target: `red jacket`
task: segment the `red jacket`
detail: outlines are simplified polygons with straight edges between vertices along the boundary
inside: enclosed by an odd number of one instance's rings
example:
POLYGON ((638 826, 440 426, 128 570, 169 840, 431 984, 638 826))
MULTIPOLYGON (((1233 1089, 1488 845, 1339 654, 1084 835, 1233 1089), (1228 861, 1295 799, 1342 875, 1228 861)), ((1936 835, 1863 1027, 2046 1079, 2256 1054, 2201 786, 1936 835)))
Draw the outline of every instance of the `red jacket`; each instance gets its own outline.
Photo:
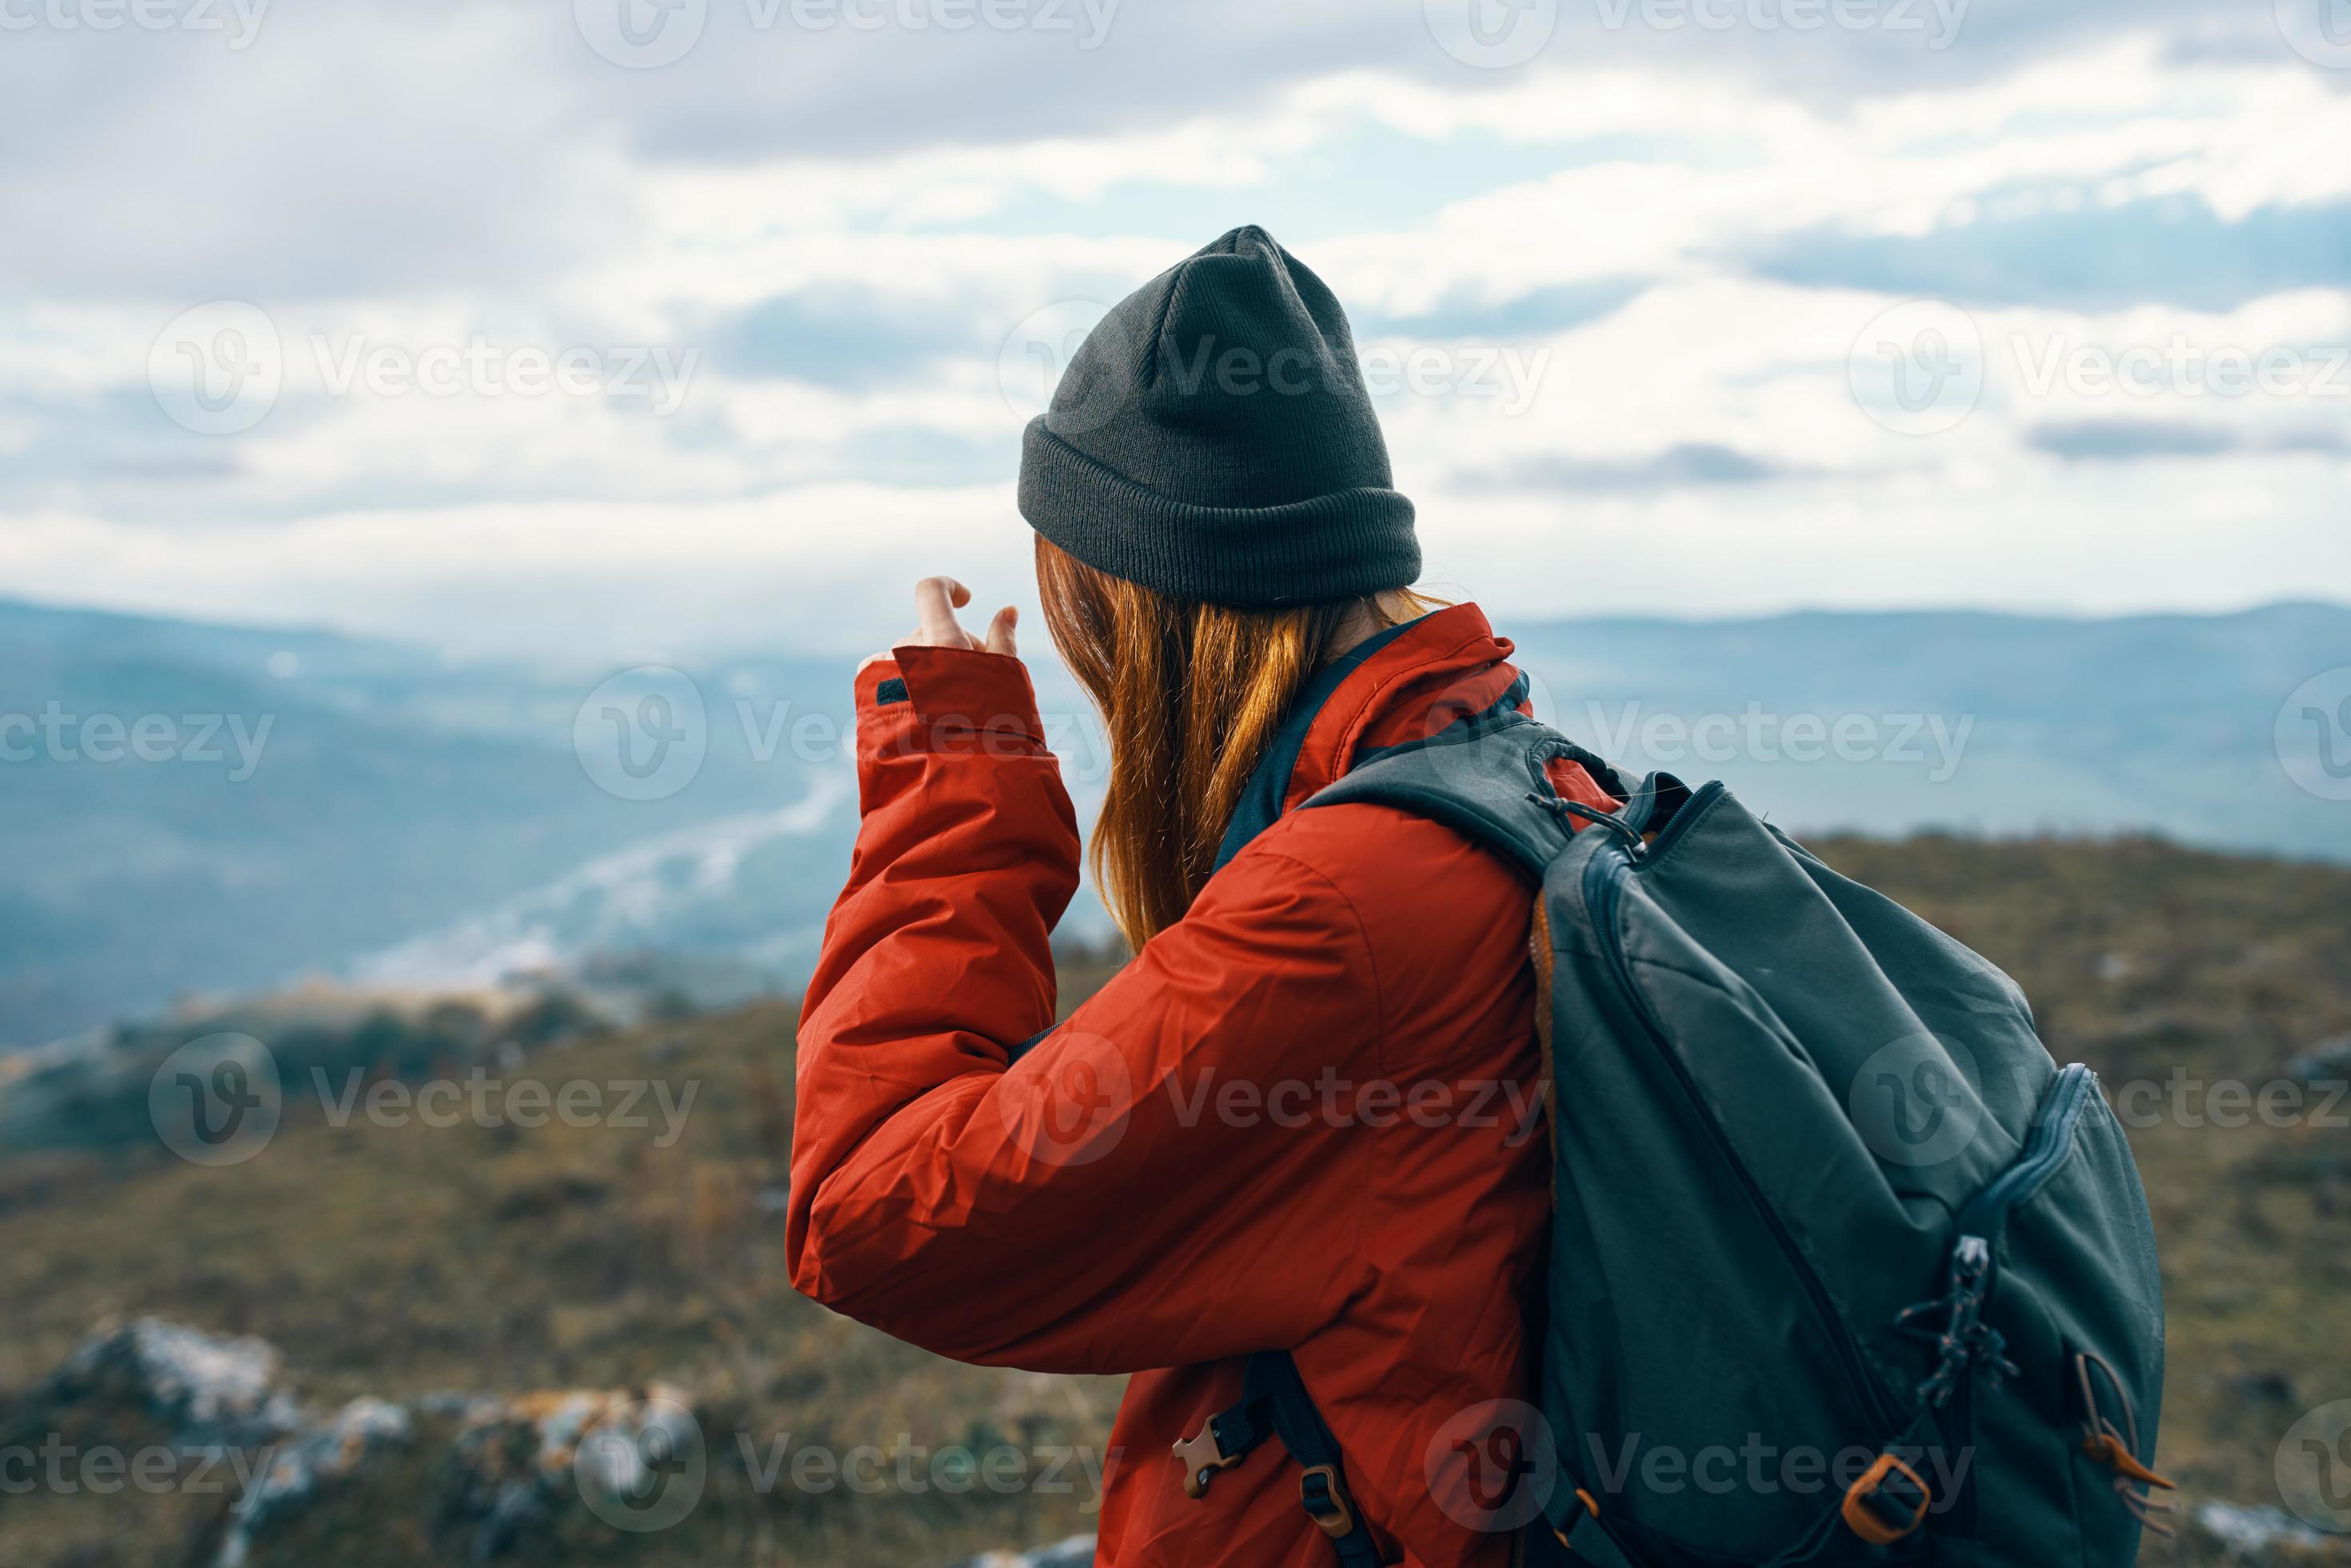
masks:
MULTIPOLYGON (((1434 1568, 1508 1562, 1508 1543, 1446 1499, 1453 1440, 1483 1401, 1524 1396, 1530 1374, 1522 1320, 1551 1206, 1528 942, 1532 891, 1517 872, 1443 826, 1378 806, 1290 810, 1213 878, 1190 910, 1014 1068, 1007 1051, 1053 1023, 1056 979, 1047 939, 1080 874, 1077 825, 1019 662, 986 653, 911 646, 860 673, 857 703, 862 828, 801 1019, 788 1246, 794 1284, 828 1306, 942 1354, 1041 1370, 1134 1374, 1114 1428, 1097 1562, 1119 1568, 1331 1568, 1332 1549, 1299 1504, 1299 1468, 1271 1443, 1187 1500, 1169 1447, 1238 1399, 1246 1354, 1288 1348, 1343 1453, 1347 1484, 1389 1562, 1434 1568)), ((1349 675, 1311 726, 1286 804, 1340 777, 1356 750, 1411 739, 1499 700, 1516 674, 1479 611, 1463 604, 1417 622, 1349 675)), ((1567 793, 1604 800, 1573 765, 1567 793)))

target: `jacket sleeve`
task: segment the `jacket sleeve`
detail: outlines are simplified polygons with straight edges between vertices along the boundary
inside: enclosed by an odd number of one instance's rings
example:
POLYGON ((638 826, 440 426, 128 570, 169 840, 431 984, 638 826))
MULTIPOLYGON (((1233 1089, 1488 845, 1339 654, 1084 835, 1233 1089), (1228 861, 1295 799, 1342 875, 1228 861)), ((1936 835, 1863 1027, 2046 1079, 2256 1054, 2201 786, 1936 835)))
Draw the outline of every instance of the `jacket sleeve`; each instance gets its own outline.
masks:
POLYGON ((1334 1317, 1365 1281, 1351 1276, 1370 1174, 1353 1091, 1377 1073, 1378 995, 1362 928, 1337 886, 1261 843, 1217 876, 1191 911, 1018 1063, 1008 1067, 1009 1048, 1049 1029, 1055 1007, 1049 932, 1075 887, 1075 824, 1018 662, 981 653, 908 648, 859 677, 862 828, 849 884, 832 915, 799 1029, 788 1249, 794 1284, 819 1301, 904 1339, 957 1358, 1050 1370, 1116 1372, 1197 1362, 1296 1343, 1334 1317))

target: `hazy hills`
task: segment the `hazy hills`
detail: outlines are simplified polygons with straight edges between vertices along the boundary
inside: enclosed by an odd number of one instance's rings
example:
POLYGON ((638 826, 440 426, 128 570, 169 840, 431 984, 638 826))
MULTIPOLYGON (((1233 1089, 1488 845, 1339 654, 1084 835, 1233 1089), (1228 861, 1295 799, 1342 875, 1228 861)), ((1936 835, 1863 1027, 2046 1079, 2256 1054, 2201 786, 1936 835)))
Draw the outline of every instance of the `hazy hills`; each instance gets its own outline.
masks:
MULTIPOLYGON (((625 951, 682 953, 747 987, 796 979, 844 870, 852 815, 844 752, 846 667, 789 656, 734 660, 671 675, 455 664, 400 643, 0 603, 0 785, 8 859, 0 882, 0 1045, 23 1045, 163 1006, 179 993, 241 991, 312 970, 430 984, 625 951), (702 748, 691 770, 635 779, 613 765, 624 732, 643 769, 690 731, 702 748)), ((1996 834, 2152 830, 2187 841, 2351 860, 2351 805, 2299 788, 2280 760, 2280 710, 2298 685, 2351 663, 2351 608, 2294 604, 2227 616, 2079 620, 1959 613, 1811 613, 1730 622, 1595 620, 1513 625, 1543 716, 1628 765, 1727 779, 1785 824, 1893 833, 1927 826, 1996 834)), ((1081 802, 1099 786, 1100 753, 1065 676, 1040 658, 1039 687, 1081 802)))

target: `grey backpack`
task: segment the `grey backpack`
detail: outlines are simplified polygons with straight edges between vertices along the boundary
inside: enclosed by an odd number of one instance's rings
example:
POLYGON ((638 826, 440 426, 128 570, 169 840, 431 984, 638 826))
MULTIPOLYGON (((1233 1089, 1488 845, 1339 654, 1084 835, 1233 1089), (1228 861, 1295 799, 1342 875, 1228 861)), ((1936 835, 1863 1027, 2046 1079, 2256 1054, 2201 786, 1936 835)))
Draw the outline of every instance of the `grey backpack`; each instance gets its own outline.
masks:
MULTIPOLYGON (((1523 1560, 1625 1568, 1896 1562, 1992 1568, 2126 1568, 2166 1483, 2152 1469, 2162 1377, 2163 1322, 2154 1237, 2132 1155, 2088 1068, 2052 1061, 2017 985, 1988 961, 1887 899, 1831 870, 1713 783, 1693 790, 1664 774, 1635 782, 1516 710, 1514 696, 1427 739, 1372 755, 1300 809, 1374 801, 1442 821, 1518 864, 1539 888, 1531 943, 1550 1091, 1555 1188, 1537 1414, 1468 1437, 1446 1503, 1518 1534, 1523 1560), (1545 769, 1560 757, 1576 760, 1624 803, 1611 814, 1559 799, 1545 769)), ((1377 1561, 1343 1493, 1343 1466, 1283 1350, 1250 1358, 1248 1398, 1177 1449, 1187 1467, 1280 1437, 1309 1470, 1302 1496, 1345 1563, 1377 1561)), ((1228 855, 1276 814, 1297 745, 1280 741, 1227 846, 1228 855)))

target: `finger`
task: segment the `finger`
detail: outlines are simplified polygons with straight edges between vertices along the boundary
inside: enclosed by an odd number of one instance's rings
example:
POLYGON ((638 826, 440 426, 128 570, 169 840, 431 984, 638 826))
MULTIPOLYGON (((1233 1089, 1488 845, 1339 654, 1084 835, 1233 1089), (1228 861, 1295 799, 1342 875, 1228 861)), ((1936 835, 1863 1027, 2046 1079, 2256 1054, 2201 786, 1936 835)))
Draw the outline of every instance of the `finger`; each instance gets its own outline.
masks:
POLYGON ((1018 607, 1007 606, 996 612, 987 629, 985 646, 987 652, 1018 657, 1015 635, 1018 620, 1018 607))
POLYGON ((939 576, 924 579, 916 585, 915 597, 918 622, 917 641, 934 645, 961 647, 969 646, 971 642, 956 619, 955 608, 969 601, 970 591, 951 578, 939 576))

